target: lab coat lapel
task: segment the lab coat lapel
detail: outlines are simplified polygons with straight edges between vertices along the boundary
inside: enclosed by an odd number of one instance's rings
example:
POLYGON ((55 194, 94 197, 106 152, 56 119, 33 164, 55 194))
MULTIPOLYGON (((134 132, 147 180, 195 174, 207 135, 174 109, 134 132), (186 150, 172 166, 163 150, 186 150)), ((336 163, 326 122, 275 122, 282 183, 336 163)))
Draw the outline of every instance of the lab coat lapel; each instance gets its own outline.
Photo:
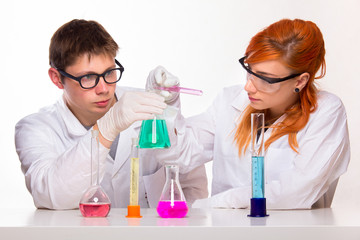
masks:
POLYGON ((126 161, 130 158, 131 150, 131 146, 132 142, 131 139, 134 138, 138 137, 140 126, 141 128, 141 121, 137 121, 128 128, 120 133, 118 144, 116 152, 115 159, 112 176, 114 177, 118 172, 126 161))
POLYGON ((236 116, 237 115, 234 120, 235 125, 237 126, 238 122, 239 124, 241 114, 245 109, 249 103, 250 103, 247 95, 245 91, 241 87, 240 91, 231 103, 231 105, 235 110, 237 112, 236 116))

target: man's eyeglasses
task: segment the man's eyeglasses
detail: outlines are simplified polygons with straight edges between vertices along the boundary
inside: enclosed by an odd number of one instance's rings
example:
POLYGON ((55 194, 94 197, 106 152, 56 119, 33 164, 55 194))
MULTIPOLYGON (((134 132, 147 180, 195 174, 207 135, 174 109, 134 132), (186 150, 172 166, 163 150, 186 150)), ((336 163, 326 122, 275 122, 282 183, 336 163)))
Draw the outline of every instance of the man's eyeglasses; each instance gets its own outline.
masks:
POLYGON ((124 68, 115 58, 115 63, 120 67, 108 70, 101 74, 97 74, 93 73, 94 74, 88 74, 77 77, 74 76, 60 69, 57 69, 61 75, 65 76, 78 82, 79 82, 80 86, 85 89, 90 89, 95 87, 98 83, 100 79, 100 77, 103 77, 104 81, 109 84, 113 84, 117 82, 121 79, 122 74, 124 70, 124 68))
POLYGON ((279 83, 296 77, 301 75, 301 73, 292 74, 286 77, 282 78, 273 78, 260 75, 252 71, 249 65, 246 63, 244 61, 246 57, 242 57, 244 58, 239 59, 239 61, 242 66, 247 72, 247 79, 252 81, 253 84, 257 90, 270 93, 270 92, 274 92, 278 90, 280 87, 280 85, 274 83, 279 83))

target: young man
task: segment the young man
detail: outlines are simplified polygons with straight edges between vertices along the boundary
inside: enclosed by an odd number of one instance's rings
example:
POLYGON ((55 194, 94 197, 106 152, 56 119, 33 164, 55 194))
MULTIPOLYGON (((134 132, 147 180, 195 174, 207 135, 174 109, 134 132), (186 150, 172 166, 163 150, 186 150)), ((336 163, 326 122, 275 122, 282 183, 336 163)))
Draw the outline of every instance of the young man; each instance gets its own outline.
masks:
MULTIPOLYGON (((55 32, 51 40, 49 52, 50 68, 48 72, 51 80, 58 88, 63 90, 63 96, 58 102, 22 119, 16 126, 15 141, 17 150, 28 189, 32 195, 36 208, 65 209, 77 208, 81 197, 90 184, 91 129, 99 130, 100 150, 100 168, 101 184, 112 201, 112 207, 126 207, 129 203, 130 166, 129 162, 131 143, 131 138, 138 136, 141 120, 150 119, 155 114, 161 114, 166 107, 165 99, 172 104, 180 104, 175 95, 171 100, 153 93, 122 87, 117 87, 116 84, 121 78, 124 68, 115 58, 118 50, 118 45, 101 25, 95 21, 77 20, 72 20, 61 27, 55 32)), ((165 179, 164 170, 161 162, 174 159, 166 159, 167 152, 172 148, 163 151, 141 150, 140 157, 142 173, 139 182, 139 206, 144 207, 156 207, 165 179)), ((180 179, 184 193, 188 201, 192 203, 195 199, 207 197, 207 183, 204 165, 187 174, 181 175, 180 179)), ((168 82, 177 83, 171 79, 171 75, 160 67, 151 72, 149 78, 160 76, 165 79, 170 78, 168 82)), ((175 135, 174 124, 168 126, 170 135, 175 135)))

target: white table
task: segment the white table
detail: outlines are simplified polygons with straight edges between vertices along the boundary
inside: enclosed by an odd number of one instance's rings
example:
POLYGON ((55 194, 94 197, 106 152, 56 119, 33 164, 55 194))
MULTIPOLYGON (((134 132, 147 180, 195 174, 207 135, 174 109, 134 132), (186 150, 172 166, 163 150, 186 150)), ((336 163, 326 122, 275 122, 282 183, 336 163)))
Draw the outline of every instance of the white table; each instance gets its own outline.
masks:
POLYGON ((163 219, 158 216, 155 209, 141 209, 142 219, 129 219, 125 217, 128 209, 111 209, 107 218, 84 218, 78 210, 59 211, 28 209, 1 209, 0 220, 0 239, 35 239, 39 240, 76 239, 118 240, 127 239, 133 240, 138 239, 144 240, 149 239, 180 239, 184 240, 197 239, 205 240, 212 239, 219 239, 224 240, 235 239, 239 240, 254 239, 278 240, 283 239, 295 240, 299 239, 342 240, 360 239, 360 207, 353 209, 325 209, 281 211, 267 211, 271 216, 264 218, 252 218, 246 217, 250 210, 242 209, 191 209, 185 219, 163 219))

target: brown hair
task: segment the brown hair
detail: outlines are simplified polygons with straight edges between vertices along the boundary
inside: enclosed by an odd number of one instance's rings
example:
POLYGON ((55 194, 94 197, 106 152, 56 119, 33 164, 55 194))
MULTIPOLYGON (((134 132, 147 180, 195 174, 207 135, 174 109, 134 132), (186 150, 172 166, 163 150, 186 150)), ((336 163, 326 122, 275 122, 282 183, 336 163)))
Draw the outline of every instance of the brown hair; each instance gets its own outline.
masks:
POLYGON ((119 48, 117 44, 110 35, 104 28, 104 27, 95 21, 91 21, 75 19, 61 26, 54 34, 51 39, 49 50, 49 62, 50 66, 60 69, 65 70, 66 67, 72 65, 76 59, 78 57, 84 54, 88 54, 89 59, 93 55, 103 54, 115 57, 119 48))
MULTIPOLYGON (((325 74, 326 67, 325 60, 325 49, 323 37, 321 31, 313 22, 296 19, 294 20, 284 19, 274 23, 255 35, 251 40, 248 46, 245 54, 247 64, 256 63, 269 60, 280 60, 290 69, 297 73, 307 72, 310 76, 308 82, 299 94, 299 101, 293 106, 286 110, 286 117, 281 123, 271 126, 273 129, 271 136, 265 143, 265 150, 272 143, 284 135, 288 135, 289 146, 296 152, 298 147, 296 136, 297 132, 303 128, 307 124, 310 114, 317 108, 317 94, 318 90, 315 85, 314 79, 322 78, 325 74), (319 77, 314 77, 320 68, 321 69, 319 77)), ((246 151, 250 141, 250 134, 251 130, 250 117, 251 113, 260 111, 253 108, 249 105, 242 114, 241 120, 237 128, 235 136, 235 141, 239 150, 239 155, 246 151)))

